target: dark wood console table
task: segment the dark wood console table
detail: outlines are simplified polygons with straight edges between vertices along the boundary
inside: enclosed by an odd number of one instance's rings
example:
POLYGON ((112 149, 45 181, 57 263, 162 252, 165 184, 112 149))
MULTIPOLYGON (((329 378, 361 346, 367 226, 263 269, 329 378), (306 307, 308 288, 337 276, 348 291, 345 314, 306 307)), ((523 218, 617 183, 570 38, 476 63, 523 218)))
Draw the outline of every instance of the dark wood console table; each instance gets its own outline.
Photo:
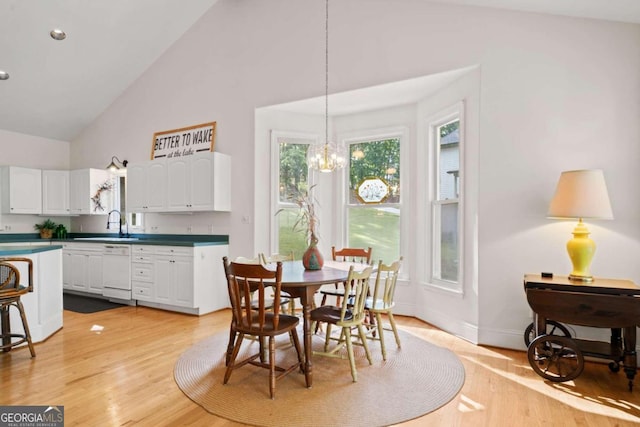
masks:
POLYGON ((572 281, 566 276, 555 276, 551 278, 544 278, 537 274, 525 274, 524 279, 524 286, 528 302, 535 314, 534 324, 537 338, 529 344, 528 353, 529 361, 535 371, 544 378, 558 382, 571 380, 581 374, 584 364, 583 356, 587 356, 612 360, 608 367, 614 372, 618 370, 620 362, 629 381, 629 389, 632 390, 634 378, 637 370, 636 339, 636 328, 640 323, 640 287, 630 280, 597 278, 591 283, 572 281), (544 334, 547 320, 583 326, 611 329, 611 341, 607 342, 573 339, 569 337, 544 334))

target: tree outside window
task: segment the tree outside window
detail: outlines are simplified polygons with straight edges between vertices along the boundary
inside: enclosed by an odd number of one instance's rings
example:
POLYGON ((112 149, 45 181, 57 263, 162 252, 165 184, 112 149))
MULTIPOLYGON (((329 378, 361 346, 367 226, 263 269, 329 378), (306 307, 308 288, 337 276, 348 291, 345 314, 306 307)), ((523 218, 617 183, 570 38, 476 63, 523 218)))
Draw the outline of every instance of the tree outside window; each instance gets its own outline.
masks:
POLYGON ((277 214, 278 248, 278 252, 284 254, 294 253, 295 259, 301 259, 304 252, 308 246, 307 238, 304 233, 293 230, 298 218, 299 208, 294 202, 298 195, 306 193, 309 189, 309 171, 307 163, 307 150, 312 142, 307 139, 278 137, 279 167, 278 202, 276 208, 277 214))

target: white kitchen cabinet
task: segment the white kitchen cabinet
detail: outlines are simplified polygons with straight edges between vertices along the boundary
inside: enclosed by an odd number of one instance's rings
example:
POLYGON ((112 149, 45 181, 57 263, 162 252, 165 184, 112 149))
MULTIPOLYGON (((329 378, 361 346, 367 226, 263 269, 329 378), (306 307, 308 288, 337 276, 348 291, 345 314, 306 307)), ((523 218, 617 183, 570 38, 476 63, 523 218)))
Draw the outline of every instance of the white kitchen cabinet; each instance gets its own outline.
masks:
POLYGON ((68 244, 63 245, 63 288, 87 293, 102 294, 103 283, 102 270, 102 244, 87 244, 83 243, 70 245, 68 244))
POLYGON ((127 210, 131 212, 182 212, 205 211, 230 211, 230 194, 231 164, 229 156, 219 153, 201 153, 196 155, 167 159, 160 159, 137 163, 130 163, 127 168, 127 210))
POLYGON ((228 245, 178 246, 159 246, 132 245, 132 295, 138 304, 162 309, 200 315, 224 308, 229 306, 228 294, 222 266, 222 257, 228 255, 228 245))
POLYGON ((69 180, 70 172, 65 170, 42 170, 42 214, 55 215, 70 215, 70 200, 69 196, 70 190, 70 185, 69 180))
POLYGON ((105 215, 114 208, 114 192, 118 190, 115 186, 114 176, 108 170, 94 169, 81 169, 79 170, 71 170, 70 175, 70 212, 75 215, 82 214, 90 214, 105 215), (110 182, 113 186, 111 190, 99 191, 99 188, 110 182))
POLYGON ((145 301, 153 301, 154 266, 154 260, 155 246, 132 245, 131 268, 132 298, 145 301))
POLYGON ((73 282, 72 277, 73 273, 73 269, 71 261, 72 257, 71 253, 63 249, 62 259, 63 277, 63 289, 72 289, 71 283, 73 282))
POLYGON ((167 159, 167 211, 230 211, 230 157, 222 153, 205 153, 179 158, 167 159))
POLYGON ((164 304, 186 307, 194 307, 193 294, 194 285, 193 280, 194 275, 193 268, 193 248, 187 247, 172 247, 164 246, 157 248, 154 260, 154 277, 155 275, 153 295, 156 302, 164 304))
POLYGON ((102 253, 89 253, 85 254, 86 280, 87 280, 88 292, 102 295, 103 291, 103 257, 102 253))
POLYGON ((190 175, 190 166, 191 162, 190 158, 175 158, 167 161, 167 184, 166 188, 167 198, 167 211, 191 211, 190 202, 191 198, 190 193, 191 182, 190 175))
POLYGON ((11 166, 3 166, 0 171, 1 187, 2 212, 13 214, 42 214, 42 174, 40 169, 34 169, 11 166))
POLYGON ((137 163, 130 163, 127 168, 127 189, 126 193, 127 203, 127 210, 130 212, 162 212, 166 210, 166 189, 165 191, 167 177, 166 168, 166 161, 162 159, 137 163))

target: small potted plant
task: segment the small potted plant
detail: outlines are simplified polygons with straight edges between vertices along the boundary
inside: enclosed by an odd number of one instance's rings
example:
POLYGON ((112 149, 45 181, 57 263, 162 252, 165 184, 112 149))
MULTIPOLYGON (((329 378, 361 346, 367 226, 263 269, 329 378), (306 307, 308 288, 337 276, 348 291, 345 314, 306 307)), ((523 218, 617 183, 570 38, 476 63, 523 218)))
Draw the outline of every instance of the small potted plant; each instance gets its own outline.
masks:
POLYGON ((52 221, 51 219, 48 219, 42 223, 38 224, 35 224, 34 228, 40 232, 40 236, 44 239, 48 239, 52 238, 53 231, 57 228, 57 224, 52 221))

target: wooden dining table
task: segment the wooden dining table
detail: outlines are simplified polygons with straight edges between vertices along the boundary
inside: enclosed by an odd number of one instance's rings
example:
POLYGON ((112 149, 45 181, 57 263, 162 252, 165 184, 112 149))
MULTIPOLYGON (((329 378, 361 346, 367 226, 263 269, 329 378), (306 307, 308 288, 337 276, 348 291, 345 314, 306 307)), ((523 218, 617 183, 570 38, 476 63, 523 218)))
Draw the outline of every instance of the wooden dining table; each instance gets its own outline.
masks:
MULTIPOLYGON (((346 281, 351 265, 357 271, 363 270, 369 265, 357 263, 332 261, 325 261, 322 269, 318 270, 305 270, 300 260, 295 261, 286 261, 282 262, 282 289, 288 293, 293 297, 299 298, 303 309, 303 323, 305 360, 304 369, 307 384, 311 388, 313 379, 312 360, 312 337, 310 313, 313 307, 314 294, 319 290, 322 285, 346 281)), ((274 267, 275 264, 268 264, 274 267)))

